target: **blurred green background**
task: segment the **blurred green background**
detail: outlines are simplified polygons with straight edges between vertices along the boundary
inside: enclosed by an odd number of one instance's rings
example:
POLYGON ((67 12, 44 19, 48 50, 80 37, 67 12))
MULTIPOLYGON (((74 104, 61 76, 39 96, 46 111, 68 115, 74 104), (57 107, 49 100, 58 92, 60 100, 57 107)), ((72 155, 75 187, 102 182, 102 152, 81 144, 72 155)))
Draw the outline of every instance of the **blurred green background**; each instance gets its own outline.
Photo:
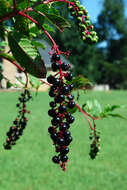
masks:
MULTIPOLYGON (((0 92, 0 110, 1 108, 0 136, 0 190, 53 190, 61 189, 64 190, 77 190, 81 189, 94 190, 127 190, 127 125, 125 120, 112 118, 96 121, 97 127, 101 132, 101 148, 100 155, 94 160, 90 160, 89 155, 89 149, 90 143, 89 136, 90 130, 87 122, 80 112, 75 113, 74 115, 76 119, 71 128, 71 132, 73 137, 73 140, 70 146, 70 151, 69 156, 70 160, 67 167, 67 171, 63 172, 59 166, 52 163, 51 159, 55 152, 50 138, 47 131, 50 124, 50 118, 47 114, 49 107, 49 98, 47 92, 42 93, 40 92, 28 106, 31 111, 29 118, 28 125, 24 132, 23 136, 17 141, 17 145, 13 146, 12 150, 4 150, 2 145, 6 138, 6 133, 11 125, 17 114, 17 110, 16 106, 20 92, 0 92)), ((98 99, 102 105, 109 104, 125 104, 127 95, 127 91, 120 91, 98 92, 88 91, 87 94, 82 94, 80 102, 83 103, 89 99, 98 99)), ((119 113, 123 114, 126 118, 127 110, 123 108, 119 113)))

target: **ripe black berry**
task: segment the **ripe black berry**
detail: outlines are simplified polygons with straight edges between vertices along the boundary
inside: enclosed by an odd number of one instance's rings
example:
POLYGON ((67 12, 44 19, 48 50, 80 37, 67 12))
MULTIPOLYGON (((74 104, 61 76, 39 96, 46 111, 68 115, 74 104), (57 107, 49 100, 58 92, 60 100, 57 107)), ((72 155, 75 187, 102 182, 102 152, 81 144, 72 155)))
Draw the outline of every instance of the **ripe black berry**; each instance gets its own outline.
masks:
POLYGON ((53 62, 51 66, 53 71, 54 71, 54 72, 58 70, 60 66, 59 63, 55 62, 53 62))
POLYGON ((69 153, 69 149, 70 148, 66 147, 60 151, 62 153, 60 154, 65 154, 69 153))
POLYGON ((67 162, 68 158, 68 156, 66 155, 61 155, 60 161, 61 160, 63 162, 67 162))
POLYGON ((56 103, 52 101, 51 103, 50 101, 50 105, 53 109, 54 108, 56 107, 56 103))
POLYGON ((54 76, 51 75, 47 77, 47 81, 52 84, 54 84, 55 79, 54 76))
POLYGON ((69 65, 68 64, 64 62, 65 63, 62 63, 61 67, 63 71, 67 71, 69 69, 69 65))
POLYGON ((63 138, 58 138, 57 140, 57 144, 61 146, 65 144, 65 142, 63 138))
POLYGON ((60 125, 60 129, 59 127, 60 131, 64 131, 68 128, 67 127, 66 123, 61 123, 60 125))
POLYGON ((68 73, 65 77, 66 80, 71 81, 72 81, 73 75, 72 73, 68 73))
POLYGON ((61 119, 58 117, 54 117, 51 121, 52 125, 56 126, 57 125, 60 123, 61 119))
POLYGON ((72 123, 73 123, 75 119, 72 115, 71 117, 67 118, 67 122, 71 124, 72 123))
POLYGON ((50 109, 48 112, 48 115, 52 117, 56 116, 56 111, 54 109, 50 109))
POLYGON ((58 156, 54 156, 52 159, 53 162, 57 164, 59 163, 59 157, 58 156))
POLYGON ((67 109, 65 105, 60 105, 58 109, 59 112, 62 113, 66 112, 67 109))
POLYGON ((53 127, 49 127, 48 130, 49 133, 52 134, 54 133, 54 128, 53 127))
POLYGON ((75 107, 75 102, 73 101, 69 101, 68 104, 68 108, 72 109, 73 108, 75 107))
POLYGON ((52 56, 51 61, 59 61, 60 59, 60 55, 54 53, 52 56))

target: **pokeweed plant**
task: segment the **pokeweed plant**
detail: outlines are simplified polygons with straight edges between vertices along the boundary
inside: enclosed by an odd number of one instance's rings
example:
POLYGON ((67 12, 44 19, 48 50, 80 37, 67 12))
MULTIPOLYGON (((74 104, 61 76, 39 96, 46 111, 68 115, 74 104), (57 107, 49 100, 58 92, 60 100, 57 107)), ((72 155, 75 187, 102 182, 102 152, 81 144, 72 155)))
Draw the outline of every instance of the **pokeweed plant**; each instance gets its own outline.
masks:
MULTIPOLYGON (((26 102, 30 100, 31 98, 30 92, 28 86, 28 81, 30 82, 31 86, 36 88, 37 91, 41 84, 45 83, 50 86, 49 95, 53 99, 49 104, 50 108, 48 114, 51 118, 51 125, 48 130, 54 146, 56 154, 52 158, 53 162, 60 165, 65 172, 67 163, 69 160, 68 155, 69 151, 69 147, 68 147, 72 140, 72 136, 70 130, 70 125, 76 120, 72 114, 78 110, 82 113, 87 120, 91 129, 90 138, 92 142, 90 146, 90 156, 93 160, 99 151, 100 147, 100 133, 97 131, 95 121, 105 117, 108 115, 112 116, 121 117, 117 114, 113 116, 112 111, 118 106, 105 108, 104 111, 96 115, 96 106, 94 105, 91 110, 88 103, 87 101, 81 108, 75 101, 71 91, 81 89, 86 90, 88 84, 90 84, 89 80, 81 76, 75 77, 73 79, 73 75, 71 72, 71 66, 61 60, 61 56, 64 55, 68 58, 70 52, 65 52, 60 49, 50 34, 56 28, 63 33, 65 28, 71 28, 70 23, 60 15, 59 10, 62 4, 67 4, 68 10, 73 17, 78 26, 79 32, 83 41, 90 44, 98 42, 98 38, 93 26, 88 15, 88 12, 84 6, 80 4, 80 0, 7 0, 0 0, 0 37, 2 42, 0 42, 0 58, 7 60, 18 68, 20 71, 25 73, 26 79, 26 83, 21 82, 24 85, 23 90, 19 98, 19 103, 15 105, 19 109, 18 114, 12 125, 7 133, 7 138, 4 144, 4 149, 11 149, 22 134, 27 124, 27 120, 26 114, 30 112, 26 108, 26 102), (44 38, 46 35, 52 46, 49 56, 51 63, 52 70, 56 73, 47 77, 47 82, 42 79, 46 78, 46 69, 45 64, 38 50, 38 47, 45 49, 45 46, 36 40, 39 38, 44 38), (4 46, 8 46, 9 50, 7 53, 5 50, 4 46), (93 109, 95 114, 91 111, 93 109)), ((1 72, 1 76, 6 79, 10 86, 13 85, 1 72)), ((79 98, 79 92, 78 94, 77 101, 79 98)))

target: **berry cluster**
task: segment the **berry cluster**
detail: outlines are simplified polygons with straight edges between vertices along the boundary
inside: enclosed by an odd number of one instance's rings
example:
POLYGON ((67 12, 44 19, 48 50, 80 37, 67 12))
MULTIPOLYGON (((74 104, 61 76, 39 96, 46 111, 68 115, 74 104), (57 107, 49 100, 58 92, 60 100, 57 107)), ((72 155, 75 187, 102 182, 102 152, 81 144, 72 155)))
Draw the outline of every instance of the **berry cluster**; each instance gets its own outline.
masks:
POLYGON ((22 137, 23 131, 25 128, 27 124, 27 120, 28 120, 26 116, 27 113, 30 113, 30 111, 26 110, 26 102, 30 100, 32 97, 28 89, 25 89, 24 91, 19 98, 19 103, 15 106, 19 108, 18 116, 16 118, 13 122, 13 125, 12 125, 7 133, 7 136, 6 143, 4 143, 4 148, 7 149, 11 149, 13 144, 14 145, 15 145, 17 140, 18 140, 21 135, 22 137))
POLYGON ((48 111, 48 115, 52 117, 51 124, 53 125, 48 128, 48 131, 55 147, 56 152, 59 155, 55 155, 51 160, 55 163, 60 164, 61 168, 64 170, 66 169, 66 165, 68 160, 68 156, 67 155, 69 151, 68 145, 71 143, 72 139, 71 132, 69 131, 70 125, 71 124, 73 123, 75 119, 68 110, 70 110, 74 108, 75 107, 74 96, 70 93, 73 88, 73 84, 66 84, 66 81, 72 81, 72 77, 73 77, 71 72, 68 72, 70 65, 62 62, 59 55, 56 53, 54 53, 51 58, 52 66, 52 70, 55 71, 59 70, 57 71, 59 72, 54 75, 55 76, 51 75, 47 78, 47 81, 52 85, 49 92, 49 96, 55 99, 53 100, 55 101, 51 101, 50 104, 51 109, 48 111))
POLYGON ((75 17, 77 21, 78 26, 81 33, 82 40, 84 40, 88 43, 95 43, 99 40, 98 39, 96 32, 94 30, 94 26, 92 25, 88 15, 88 12, 83 5, 81 5, 79 0, 77 0, 71 3, 74 3, 74 5, 70 4, 68 5, 68 9, 71 13, 71 15, 75 17))
POLYGON ((99 144, 100 140, 100 132, 97 133, 95 129, 94 132, 90 133, 90 137, 89 137, 91 141, 92 139, 92 143, 90 145, 90 151, 89 156, 90 154, 91 159, 95 159, 96 155, 97 156, 100 149, 100 142, 99 144))

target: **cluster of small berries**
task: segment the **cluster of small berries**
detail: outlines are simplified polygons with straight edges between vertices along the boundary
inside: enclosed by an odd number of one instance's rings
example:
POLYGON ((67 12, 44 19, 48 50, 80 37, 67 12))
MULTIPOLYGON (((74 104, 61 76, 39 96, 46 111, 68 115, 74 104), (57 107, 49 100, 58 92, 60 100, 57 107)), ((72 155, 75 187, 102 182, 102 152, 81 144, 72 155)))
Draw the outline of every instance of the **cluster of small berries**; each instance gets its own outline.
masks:
POLYGON ((49 92, 49 96, 55 99, 53 100, 55 101, 51 101, 50 104, 51 109, 48 111, 48 115, 52 118, 51 122, 52 126, 49 127, 48 130, 49 133, 54 145, 55 145, 55 150, 58 155, 53 156, 52 161, 57 164, 61 164, 60 165, 63 170, 66 170, 66 165, 68 161, 68 156, 66 155, 70 152, 69 151, 68 145, 71 143, 72 139, 71 132, 69 131, 70 125, 71 124, 73 123, 75 119, 68 110, 72 110, 75 106, 74 97, 72 93, 71 95, 71 90, 74 88, 73 84, 66 84, 67 82, 65 81, 72 81, 73 76, 71 72, 68 72, 70 65, 62 62, 59 55, 56 53, 54 53, 51 58, 52 65, 52 69, 53 71, 57 71, 59 72, 54 75, 55 76, 51 75, 47 78, 47 81, 52 85, 49 92))
POLYGON ((90 132, 90 137, 89 137, 91 141, 92 139, 92 143, 90 145, 90 151, 89 156, 90 154, 91 159, 95 159, 96 155, 97 156, 100 149, 100 142, 99 144, 100 140, 100 132, 97 133, 95 129, 91 134, 90 132))
POLYGON ((71 15, 75 17, 77 21, 78 26, 81 33, 81 36, 82 40, 86 41, 88 43, 96 43, 98 40, 97 34, 94 30, 94 26, 92 25, 88 15, 88 11, 86 9, 83 5, 81 5, 79 0, 73 0, 74 6, 72 4, 70 5, 69 3, 68 8, 68 9, 71 13, 71 15))
POLYGON ((19 110, 18 114, 16 118, 13 122, 13 124, 10 128, 8 132, 6 134, 7 136, 6 143, 4 143, 4 148, 9 150, 10 149, 12 148, 12 145, 15 145, 17 140, 22 136, 23 132, 23 131, 25 128, 27 124, 27 120, 28 120, 26 116, 26 114, 28 114, 31 112, 27 110, 26 109, 26 102, 30 100, 32 97, 28 89, 25 89, 24 91, 19 98, 19 103, 15 106, 19 108, 19 110))

